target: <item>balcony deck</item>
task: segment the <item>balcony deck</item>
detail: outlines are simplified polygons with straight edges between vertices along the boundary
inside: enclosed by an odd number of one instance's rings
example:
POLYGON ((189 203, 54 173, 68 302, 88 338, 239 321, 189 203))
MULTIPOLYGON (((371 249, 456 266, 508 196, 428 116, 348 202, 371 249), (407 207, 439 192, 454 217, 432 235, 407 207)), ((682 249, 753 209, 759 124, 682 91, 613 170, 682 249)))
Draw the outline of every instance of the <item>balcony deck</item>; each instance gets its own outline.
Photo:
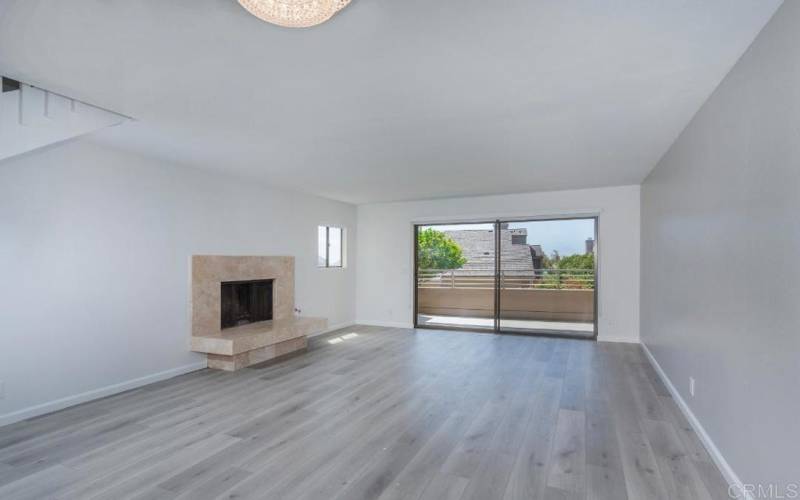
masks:
MULTIPOLYGON (((595 297, 595 271, 590 269, 537 269, 530 271, 504 270, 500 273, 501 328, 505 331, 532 331, 545 334, 566 334, 577 337, 594 337, 595 297)), ((450 327, 480 329, 492 329, 493 324, 496 276, 493 269, 484 268, 480 269, 419 269, 417 275, 417 300, 418 324, 427 327, 450 327)))
MULTIPOLYGON (((500 326, 506 331, 534 331, 545 334, 549 333, 558 334, 568 333, 573 336, 591 338, 594 333, 594 327, 592 323, 582 322, 550 321, 532 320, 503 319, 500 326)), ((428 327, 451 327, 485 329, 491 329, 493 325, 493 318, 487 318, 420 314, 418 318, 418 324, 428 327)))

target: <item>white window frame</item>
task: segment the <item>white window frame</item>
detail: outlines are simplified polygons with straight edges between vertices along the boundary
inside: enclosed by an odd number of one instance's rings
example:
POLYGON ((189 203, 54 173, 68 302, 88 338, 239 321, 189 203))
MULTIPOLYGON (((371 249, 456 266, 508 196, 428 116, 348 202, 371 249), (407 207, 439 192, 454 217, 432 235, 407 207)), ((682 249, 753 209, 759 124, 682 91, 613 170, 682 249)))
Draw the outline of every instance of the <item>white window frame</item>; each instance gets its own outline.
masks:
POLYGON ((321 224, 317 226, 318 248, 319 251, 319 247, 320 229, 325 228, 325 244, 326 254, 324 263, 319 263, 319 254, 317 254, 317 267, 323 269, 342 269, 346 267, 346 261, 345 257, 346 251, 346 228, 335 225, 321 224), (338 229, 340 232, 341 241, 340 242, 340 261, 339 265, 331 265, 330 251, 331 247, 330 238, 330 229, 338 229))

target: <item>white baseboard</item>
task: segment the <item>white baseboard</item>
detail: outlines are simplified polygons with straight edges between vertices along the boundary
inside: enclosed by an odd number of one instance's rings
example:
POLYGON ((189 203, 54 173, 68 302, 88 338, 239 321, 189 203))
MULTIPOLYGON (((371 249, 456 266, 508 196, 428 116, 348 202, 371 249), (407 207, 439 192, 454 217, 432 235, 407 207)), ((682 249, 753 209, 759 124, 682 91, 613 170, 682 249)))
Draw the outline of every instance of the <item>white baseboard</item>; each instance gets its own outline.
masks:
POLYGON ((353 321, 345 322, 330 326, 327 328, 318 332, 313 333, 307 336, 307 338, 311 338, 329 333, 337 330, 353 326, 357 323, 353 321))
POLYGON ((746 492, 740 479, 715 444, 702 425, 659 364, 645 343, 642 341, 641 345, 649 361, 670 393, 680 409, 692 427, 714 462, 733 491, 739 493, 744 500, 753 500, 751 495, 746 492))
POLYGON ((205 360, 198 362, 116 384, 59 399, 30 407, 0 416, 0 427, 31 418, 53 412, 93 400, 109 396, 194 371, 206 368, 208 363, 205 360))
POLYGON ((395 322, 375 320, 356 320, 356 324, 360 325, 371 326, 387 327, 392 328, 413 328, 413 323, 407 322, 395 322))
POLYGON ((641 342, 637 339, 628 337, 624 337, 604 336, 600 335, 597 339, 598 342, 624 343, 632 343, 637 344, 641 342))

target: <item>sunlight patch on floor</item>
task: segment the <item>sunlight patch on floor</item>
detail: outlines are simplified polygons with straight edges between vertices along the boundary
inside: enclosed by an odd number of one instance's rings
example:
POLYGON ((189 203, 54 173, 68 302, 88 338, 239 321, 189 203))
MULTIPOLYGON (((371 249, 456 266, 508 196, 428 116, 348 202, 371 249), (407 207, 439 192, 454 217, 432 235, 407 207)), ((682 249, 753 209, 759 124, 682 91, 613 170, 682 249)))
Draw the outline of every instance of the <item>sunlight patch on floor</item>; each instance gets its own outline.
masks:
POLYGON ((359 336, 358 335, 357 333, 351 332, 334 338, 328 339, 328 343, 331 344, 337 344, 343 342, 344 340, 348 340, 359 336))

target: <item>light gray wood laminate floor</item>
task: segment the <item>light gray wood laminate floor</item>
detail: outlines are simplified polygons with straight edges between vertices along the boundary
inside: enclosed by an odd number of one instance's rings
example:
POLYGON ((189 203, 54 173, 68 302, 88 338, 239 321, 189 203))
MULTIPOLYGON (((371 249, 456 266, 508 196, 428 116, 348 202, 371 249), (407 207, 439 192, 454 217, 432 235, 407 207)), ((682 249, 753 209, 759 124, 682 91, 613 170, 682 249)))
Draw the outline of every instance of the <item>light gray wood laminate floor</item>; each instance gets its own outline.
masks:
POLYGON ((354 327, 312 340, 309 352, 281 362, 231 373, 204 370, 0 429, 0 499, 217 499, 483 499, 728 499, 725 482, 637 345, 519 336, 371 327, 354 327), (332 344, 327 341, 351 332, 357 333, 332 344))

